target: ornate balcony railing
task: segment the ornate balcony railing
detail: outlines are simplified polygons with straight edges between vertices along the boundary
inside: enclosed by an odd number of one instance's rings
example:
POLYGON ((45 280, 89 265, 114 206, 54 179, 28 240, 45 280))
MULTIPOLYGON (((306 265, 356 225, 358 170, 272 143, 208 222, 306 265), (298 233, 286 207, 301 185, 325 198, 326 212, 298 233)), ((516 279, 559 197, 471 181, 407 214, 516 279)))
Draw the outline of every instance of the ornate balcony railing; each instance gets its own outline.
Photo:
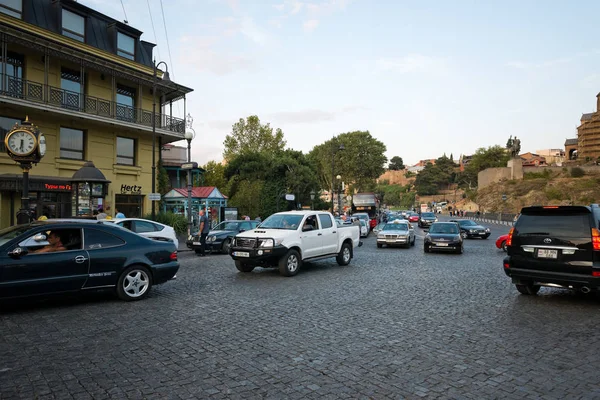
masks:
MULTIPOLYGON (((143 125, 148 127, 152 127, 152 111, 137 108, 111 101, 39 83, 0 74, 0 95, 11 97, 77 112, 109 118, 121 121, 143 125)), ((185 133, 185 120, 157 113, 155 117, 156 128, 183 134, 185 133)))

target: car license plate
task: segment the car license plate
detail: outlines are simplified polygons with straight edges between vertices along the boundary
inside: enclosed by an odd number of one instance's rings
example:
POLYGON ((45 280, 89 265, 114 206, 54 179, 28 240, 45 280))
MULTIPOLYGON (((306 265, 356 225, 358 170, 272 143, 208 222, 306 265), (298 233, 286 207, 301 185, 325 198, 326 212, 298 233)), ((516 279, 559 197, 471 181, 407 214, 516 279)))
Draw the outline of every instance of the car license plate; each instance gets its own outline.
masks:
POLYGON ((436 246, 447 247, 448 247, 448 243, 436 243, 436 246))
POLYGON ((557 257, 558 252, 557 250, 543 249, 538 249, 538 250, 537 254, 538 258, 547 258, 556 259, 557 257))
POLYGON ((233 252, 233 255, 239 257, 248 257, 251 255, 247 252, 241 252, 235 251, 237 252, 233 252))
POLYGON ((193 245, 201 245, 201 242, 193 242, 193 245))

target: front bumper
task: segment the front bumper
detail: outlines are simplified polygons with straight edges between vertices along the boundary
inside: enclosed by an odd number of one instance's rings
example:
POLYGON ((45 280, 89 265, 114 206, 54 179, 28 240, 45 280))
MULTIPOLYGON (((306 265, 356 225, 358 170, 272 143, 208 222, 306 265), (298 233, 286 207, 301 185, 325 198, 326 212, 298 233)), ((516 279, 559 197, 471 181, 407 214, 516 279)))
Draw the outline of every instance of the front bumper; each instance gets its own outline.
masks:
POLYGON ((455 251, 461 248, 462 244, 463 243, 455 241, 453 242, 449 242, 445 241, 447 242, 428 242, 424 245, 429 247, 430 251, 455 251))
POLYGON ((410 238, 408 237, 402 237, 398 238, 389 238, 391 239, 385 238, 377 238, 377 243, 379 244, 392 245, 405 245, 410 243, 410 238))
POLYGON ((255 248, 232 247, 230 251, 230 255, 234 260, 245 261, 251 264, 258 265, 274 265, 288 252, 288 248, 284 246, 274 246, 276 247, 261 248, 253 247, 255 248))
POLYGON ((491 232, 482 232, 484 233, 478 232, 469 232, 467 231, 466 233, 468 238, 481 238, 486 239, 490 236, 491 232))

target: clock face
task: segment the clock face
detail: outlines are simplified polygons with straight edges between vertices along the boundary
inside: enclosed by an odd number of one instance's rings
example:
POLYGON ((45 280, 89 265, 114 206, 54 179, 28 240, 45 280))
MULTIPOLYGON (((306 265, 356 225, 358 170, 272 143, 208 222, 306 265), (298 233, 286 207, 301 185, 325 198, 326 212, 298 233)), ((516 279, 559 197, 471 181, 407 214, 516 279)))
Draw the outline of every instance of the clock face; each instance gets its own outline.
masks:
POLYGON ((38 142, 39 144, 38 149, 40 157, 42 157, 45 155, 46 151, 46 143, 45 136, 42 134, 40 134, 38 138, 38 142))
POLYGON ((17 130, 10 134, 10 135, 7 139, 7 146, 9 151, 14 154, 18 156, 26 156, 30 154, 35 150, 36 146, 36 140, 35 136, 31 133, 26 131, 17 130))

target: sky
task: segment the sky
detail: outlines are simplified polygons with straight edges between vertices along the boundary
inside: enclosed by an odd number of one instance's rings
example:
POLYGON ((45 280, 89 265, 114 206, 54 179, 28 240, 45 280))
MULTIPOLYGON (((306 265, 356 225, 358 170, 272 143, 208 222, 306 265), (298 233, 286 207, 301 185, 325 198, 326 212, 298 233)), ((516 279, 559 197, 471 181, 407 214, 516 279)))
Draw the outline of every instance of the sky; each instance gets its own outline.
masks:
MULTIPOLYGON (((164 25, 160 0, 123 0, 123 8, 119 0, 78 0, 84 4, 121 21, 126 17, 130 25, 144 32, 142 39, 156 44, 155 58, 168 63, 171 79, 195 90, 187 97, 187 110, 193 117, 197 136, 192 143, 192 158, 199 163, 222 160, 223 141, 237 120, 256 114, 262 122, 283 130, 288 147, 306 152, 337 134, 364 129, 387 146, 387 157, 401 156, 406 165, 445 155, 472 154, 476 149, 498 144, 504 146, 510 134, 521 138, 522 152, 564 147, 565 138, 574 138, 582 113, 596 112, 596 96, 600 90, 600 47, 597 30, 600 2, 583 0, 578 2, 515 0, 488 2, 472 1, 332 0, 163 0, 164 25)), ((183 115, 182 105, 173 109, 183 115)))

